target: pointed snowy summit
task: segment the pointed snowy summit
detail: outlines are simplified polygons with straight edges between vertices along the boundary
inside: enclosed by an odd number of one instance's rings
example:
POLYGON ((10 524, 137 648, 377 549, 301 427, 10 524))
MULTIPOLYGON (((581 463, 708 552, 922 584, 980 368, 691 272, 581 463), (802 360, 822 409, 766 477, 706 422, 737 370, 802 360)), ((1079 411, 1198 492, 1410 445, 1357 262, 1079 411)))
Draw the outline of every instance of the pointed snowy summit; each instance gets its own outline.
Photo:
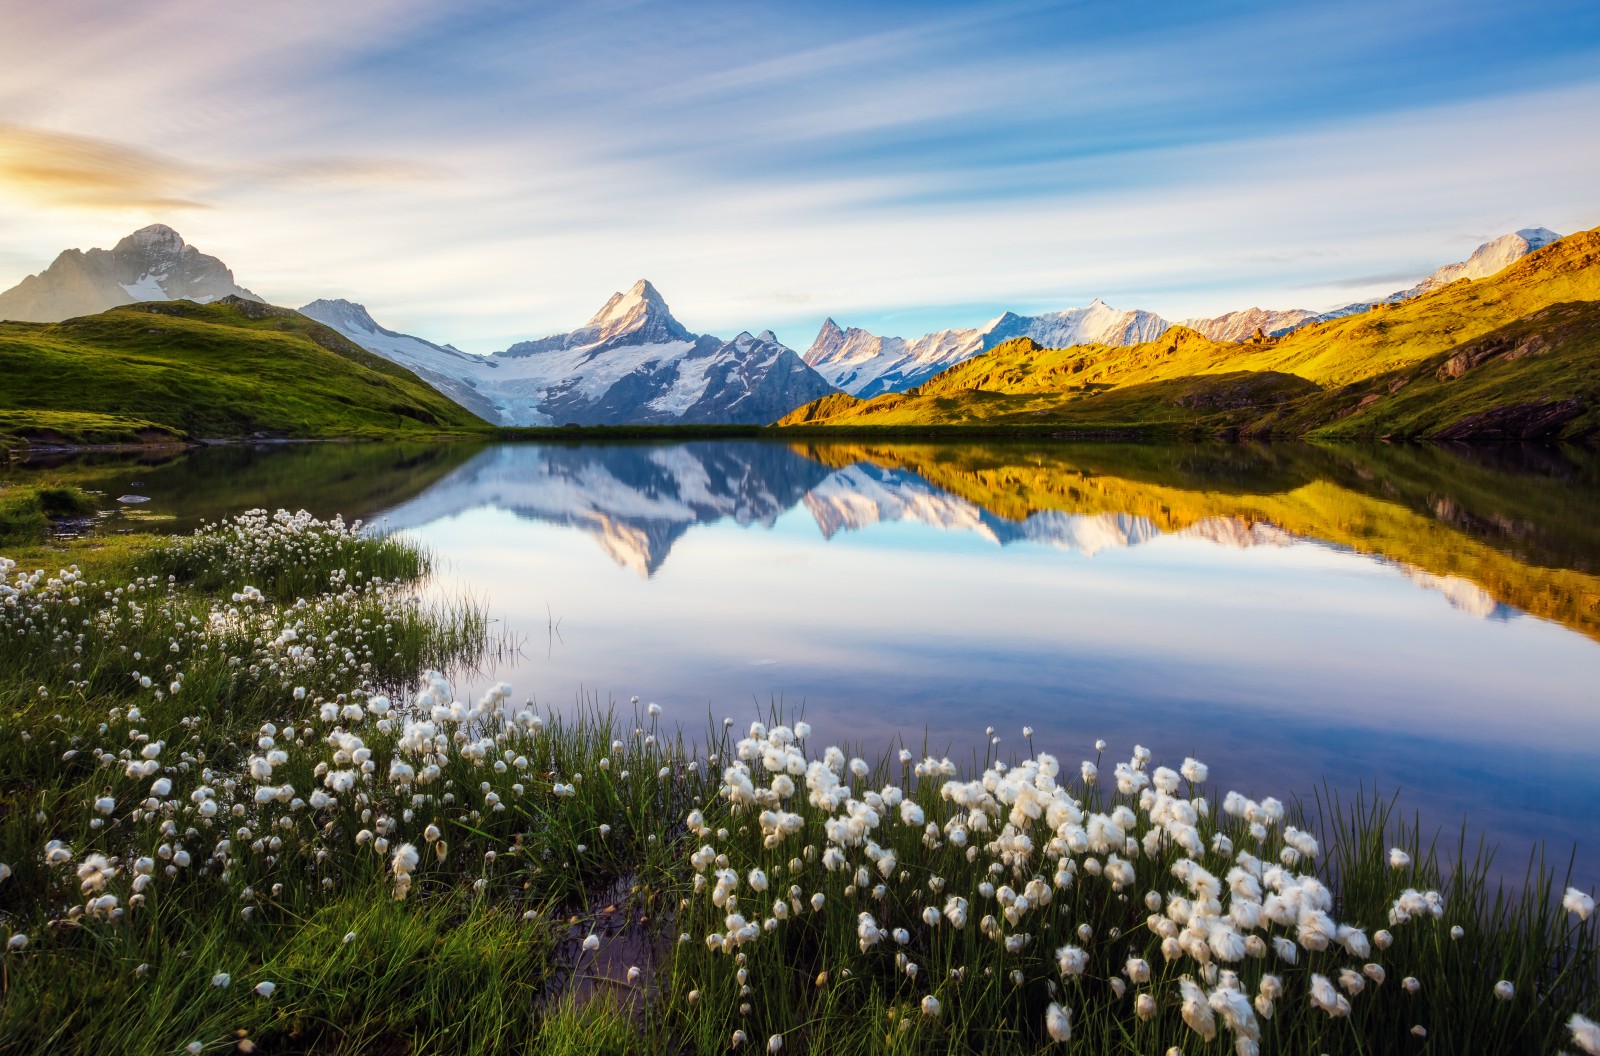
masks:
POLYGON ((615 293, 589 321, 573 336, 583 335, 586 343, 607 342, 637 344, 692 340, 694 336, 673 317, 663 297, 648 280, 640 279, 625 293, 615 293))

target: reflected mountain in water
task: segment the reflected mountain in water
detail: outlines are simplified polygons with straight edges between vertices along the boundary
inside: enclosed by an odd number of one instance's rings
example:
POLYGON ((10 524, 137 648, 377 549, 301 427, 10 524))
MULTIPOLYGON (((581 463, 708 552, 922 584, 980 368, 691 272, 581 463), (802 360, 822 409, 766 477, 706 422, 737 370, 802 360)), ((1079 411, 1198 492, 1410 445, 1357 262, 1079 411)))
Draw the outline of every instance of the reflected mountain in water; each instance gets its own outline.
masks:
POLYGON ((386 513, 389 528, 406 528, 430 523, 473 508, 494 507, 527 518, 577 529, 592 535, 617 563, 647 577, 659 569, 675 543, 693 526, 725 520, 768 527, 832 474, 830 469, 783 446, 770 444, 705 442, 658 446, 633 445, 591 446, 501 445, 484 451, 419 495, 386 513))
MULTIPOLYGON (((890 522, 911 522, 973 534, 1002 546, 1025 542, 1090 555, 1176 535, 1233 548, 1313 543, 1377 558, 1462 611, 1484 618, 1506 619, 1525 609, 1600 638, 1600 585, 1588 570, 1597 545, 1592 529, 1550 523, 1549 511, 1519 503, 1516 489, 1490 487, 1495 472, 1416 452, 1339 451, 1293 445, 1275 448, 1084 445, 800 445, 711 441, 668 445, 563 446, 507 445, 486 449, 386 516, 391 527, 418 527, 472 508, 489 507, 586 532, 620 565, 648 578, 663 565, 673 545, 693 527, 724 521, 771 527, 784 512, 803 505, 825 538, 890 522), (1535 562, 1562 552, 1582 555, 1566 569, 1535 562), (1419 463, 1435 472, 1418 480, 1419 463), (1463 469, 1451 487, 1448 469, 1463 469)), ((1594 470, 1581 457, 1565 468, 1582 479, 1594 470)))

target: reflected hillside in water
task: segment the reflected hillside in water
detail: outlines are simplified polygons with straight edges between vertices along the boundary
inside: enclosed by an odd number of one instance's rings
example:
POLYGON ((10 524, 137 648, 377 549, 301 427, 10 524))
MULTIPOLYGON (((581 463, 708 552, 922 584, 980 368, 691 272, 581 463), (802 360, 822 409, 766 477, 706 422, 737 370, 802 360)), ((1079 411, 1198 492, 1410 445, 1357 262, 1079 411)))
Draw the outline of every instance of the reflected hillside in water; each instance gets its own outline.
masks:
POLYGON ((479 445, 426 443, 406 444, 272 443, 223 445, 201 448, 43 455, 9 464, 0 461, 0 482, 72 483, 95 494, 106 516, 104 530, 187 533, 201 524, 254 508, 306 510, 323 517, 340 514, 348 520, 367 519, 430 488, 483 449, 479 445))
POLYGON ((1583 448, 1402 446, 1324 447, 1312 445, 1235 446, 1210 444, 1183 448, 1111 445, 1037 448, 1005 445, 919 446, 818 446, 804 449, 809 457, 843 467, 866 464, 911 472, 943 491, 1016 523, 1029 524, 1047 512, 1076 517, 1136 517, 1160 533, 1189 533, 1234 546, 1284 536, 1326 543, 1393 562, 1419 585, 1441 591, 1457 607, 1485 616, 1504 615, 1508 605, 1600 639, 1600 457, 1583 448))
POLYGON ((1030 543, 1090 554, 1178 534, 1233 548, 1313 541, 1394 563, 1418 585, 1444 594, 1457 607, 1485 618, 1505 617, 1520 609, 1600 639, 1600 459, 1586 448, 1492 447, 1488 448, 1057 444, 814 444, 790 446, 753 442, 704 442, 667 445, 563 446, 524 444, 486 448, 386 515, 391 527, 415 527, 486 505, 588 533, 619 564, 647 578, 663 566, 675 543, 695 527, 724 521, 771 527, 784 512, 803 506, 825 538, 897 520, 974 534, 1000 545, 1030 543))

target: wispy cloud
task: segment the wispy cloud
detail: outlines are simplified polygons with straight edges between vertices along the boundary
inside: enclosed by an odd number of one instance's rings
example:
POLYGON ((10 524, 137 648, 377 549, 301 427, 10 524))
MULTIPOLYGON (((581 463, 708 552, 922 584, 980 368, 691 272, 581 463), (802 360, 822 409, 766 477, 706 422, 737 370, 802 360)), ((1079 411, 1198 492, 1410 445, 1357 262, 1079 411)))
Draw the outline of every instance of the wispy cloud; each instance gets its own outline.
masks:
POLYGON ((0 188, 40 205, 69 209, 172 212, 213 207, 213 198, 225 190, 233 194, 264 188, 315 189, 360 189, 437 183, 453 176, 449 168, 429 162, 378 158, 306 157, 236 166, 208 166, 111 140, 0 123, 0 188))
POLYGON ((158 153, 102 139, 0 124, 0 186, 35 204, 67 208, 124 210, 131 209, 182 210, 205 207, 197 196, 211 181, 203 169, 158 153))

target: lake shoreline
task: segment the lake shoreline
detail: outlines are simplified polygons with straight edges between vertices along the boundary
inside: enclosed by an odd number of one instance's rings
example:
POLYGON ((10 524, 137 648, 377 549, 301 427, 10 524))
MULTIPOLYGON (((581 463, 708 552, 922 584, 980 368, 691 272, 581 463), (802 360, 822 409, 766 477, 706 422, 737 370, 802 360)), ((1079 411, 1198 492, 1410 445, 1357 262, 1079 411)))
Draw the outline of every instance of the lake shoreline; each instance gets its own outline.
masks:
POLYGON ((223 447, 268 448, 302 445, 374 445, 400 443, 482 444, 493 443, 604 442, 663 443, 720 440, 750 440, 780 443, 830 441, 884 441, 931 442, 984 440, 993 441, 1087 443, 1195 443, 1225 446, 1295 444, 1331 446, 1374 444, 1453 448, 1495 448, 1521 446, 1594 449, 1595 437, 1542 440, 1508 438, 1450 439, 1386 436, 1323 438, 1256 433, 1136 427, 1117 429, 1067 429, 1057 425, 1023 426, 957 425, 919 426, 745 426, 741 425, 500 427, 479 432, 428 437, 383 437, 344 435, 319 437, 278 437, 244 436, 101 443, 21 442, 0 449, 6 461, 22 465, 41 457, 112 453, 184 452, 223 447))

